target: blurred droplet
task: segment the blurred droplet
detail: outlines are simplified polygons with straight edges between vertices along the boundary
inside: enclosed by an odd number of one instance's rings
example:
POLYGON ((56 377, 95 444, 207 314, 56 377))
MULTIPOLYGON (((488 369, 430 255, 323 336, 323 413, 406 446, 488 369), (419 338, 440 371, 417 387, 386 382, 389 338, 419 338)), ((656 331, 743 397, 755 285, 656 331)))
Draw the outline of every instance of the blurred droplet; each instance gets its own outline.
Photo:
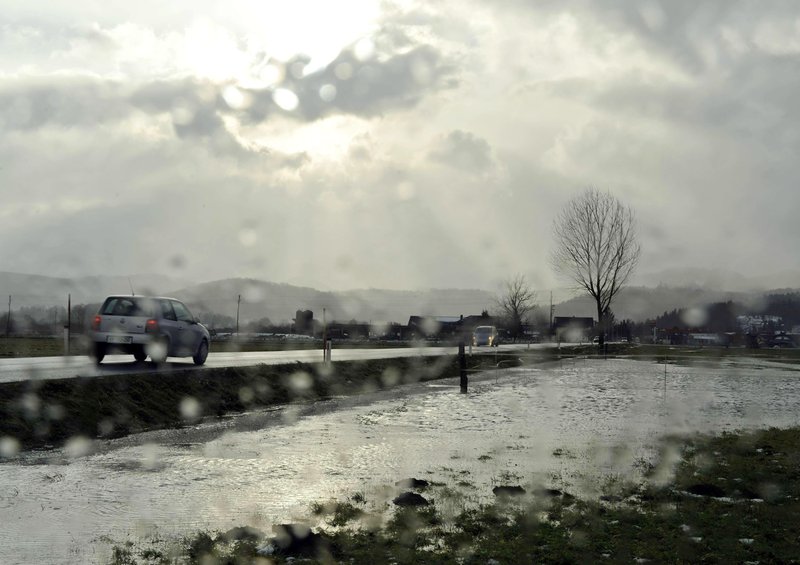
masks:
POLYGON ((351 64, 346 62, 342 62, 337 65, 334 70, 335 76, 340 80, 345 81, 350 79, 353 75, 353 68, 351 64))
POLYGON ((401 379, 401 374, 399 370, 395 367, 387 367, 384 371, 381 377, 381 381, 385 387, 390 387, 395 385, 399 383, 401 379))
POLYGON ((243 299, 247 302, 253 302, 253 303, 262 301, 265 297, 263 288, 255 284, 247 284, 244 288, 242 293, 243 299))
POLYGON ((73 458, 81 457, 86 455, 91 451, 92 442, 90 439, 84 436, 74 436, 66 442, 64 449, 65 452, 68 457, 73 458))
POLYGON ((109 436, 113 432, 114 428, 114 422, 110 419, 102 419, 98 424, 98 435, 103 436, 109 436))
POLYGON ((182 418, 186 420, 195 420, 199 418, 201 414, 201 404, 193 397, 189 397, 187 396, 182 399, 179 407, 182 418))
POLYGON ((180 106, 173 107, 172 115, 172 119, 173 123, 180 126, 184 126, 189 124, 193 121, 195 112, 189 107, 185 105, 180 106))
POLYGON ((142 456, 141 463, 143 468, 148 469, 153 469, 158 465, 159 455, 158 446, 154 444, 144 444, 142 447, 142 456))
POLYGON ((257 234, 255 230, 248 228, 244 228, 239 233, 239 240, 241 244, 245 247, 251 247, 257 242, 258 238, 257 234))
POLYGON ((299 106, 299 100, 296 94, 291 90, 283 88, 279 88, 274 91, 272 98, 275 104, 285 111, 294 111, 299 106))
POLYGON ((354 47, 354 54, 357 60, 362 62, 367 60, 371 58, 374 54, 375 49, 375 45, 373 41, 369 38, 363 38, 356 43, 354 47))
POLYGON ((169 267, 176 269, 182 269, 186 266, 186 261, 183 255, 179 254, 176 254, 169 258, 169 267))
POLYGON ((354 261, 352 256, 348 254, 343 254, 336 257, 335 266, 338 270, 344 271, 348 271, 353 267, 354 261))
POLYGON ((337 90, 335 86, 331 84, 324 84, 319 90, 319 95, 322 100, 326 102, 331 102, 336 98, 337 90))
POLYGON ((641 3, 639 6, 639 12, 644 22, 650 30, 655 31, 659 30, 663 25, 666 19, 664 11, 657 2, 651 0, 641 3))
POLYGON ((304 392, 310 389, 313 384, 313 379, 310 374, 304 371, 299 371, 292 374, 289 378, 289 382, 288 385, 295 394, 304 392))
POLYGON ((441 326, 441 324, 432 317, 427 317, 423 319, 421 324, 421 328, 426 335, 433 335, 437 334, 441 326))
POLYGON ((240 401, 244 404, 249 404, 254 400, 255 394, 252 388, 244 386, 239 389, 239 397, 240 401))
POLYGON ((19 453, 20 449, 20 445, 19 441, 15 438, 10 436, 4 436, 0 438, 0 458, 7 458, 15 456, 19 453))
POLYGON ((308 64, 308 63, 301 61, 296 61, 291 65, 289 70, 292 76, 296 79, 302 79, 306 74, 305 70, 308 64))
POLYGON ((411 73, 417 83, 423 85, 427 84, 431 82, 433 72, 429 63, 421 58, 416 58, 411 65, 411 73))
POLYGON ((295 424, 299 418, 299 408, 295 406, 289 406, 285 409, 284 409, 281 415, 284 423, 288 425, 295 424))
POLYGON ((34 393, 27 393, 22 396, 21 401, 22 406, 28 418, 34 417, 38 415, 41 407, 41 402, 38 396, 34 393))
POLYGON ((285 71, 282 65, 270 63, 262 66, 259 68, 252 70, 250 75, 245 77, 239 81, 239 85, 243 88, 251 90, 263 90, 274 86, 281 83, 285 77, 285 71))
POLYGON ((233 85, 229 85, 222 91, 222 96, 226 103, 231 109, 238 110, 248 107, 252 103, 252 98, 250 94, 233 85))
POLYGON ((698 307, 695 307, 684 310, 681 316, 683 322, 691 327, 700 327, 706 324, 708 318, 708 314, 705 309, 698 307))
POLYGON ((65 408, 59 404, 51 404, 46 407, 45 412, 48 419, 53 420, 61 420, 65 416, 66 412, 65 408))
POLYGON ((405 201, 412 199, 416 195, 416 190, 414 186, 411 182, 405 181, 398 184, 397 189, 397 195, 398 199, 405 201))

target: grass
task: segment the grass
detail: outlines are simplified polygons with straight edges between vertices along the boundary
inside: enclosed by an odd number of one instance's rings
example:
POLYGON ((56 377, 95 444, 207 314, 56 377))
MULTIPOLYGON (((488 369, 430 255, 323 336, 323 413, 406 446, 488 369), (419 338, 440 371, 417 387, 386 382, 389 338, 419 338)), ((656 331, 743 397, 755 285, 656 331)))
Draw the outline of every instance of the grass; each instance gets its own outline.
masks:
MULTIPOLYGON (((453 519, 445 520, 435 505, 418 509, 406 508, 394 510, 382 527, 368 527, 358 523, 363 510, 346 501, 335 507, 320 527, 329 547, 315 559, 272 554, 269 563, 432 563, 437 564, 594 563, 798 563, 800 545, 800 429, 792 428, 685 438, 667 438, 664 443, 665 458, 650 466, 644 479, 636 483, 613 480, 605 482, 606 493, 599 499, 585 500, 568 497, 539 497, 528 494, 519 502, 503 502, 463 508, 453 519), (714 486, 716 496, 691 494, 714 486), (678 451, 677 461, 666 455, 678 451), (665 481, 664 466, 670 467, 665 481)), ((201 532, 183 542, 183 549, 164 563, 256 563, 258 543, 231 545, 221 536, 201 532)), ((144 550, 128 546, 118 547, 111 563, 145 563, 144 550)), ((159 552, 149 547, 152 556, 159 552)))
MULTIPOLYGON (((115 374, 54 380, 33 380, 0 384, 0 438, 13 438, 21 449, 62 445, 74 438, 111 438, 149 430, 182 426, 196 423, 204 418, 220 418, 226 415, 292 402, 303 402, 338 395, 351 395, 388 388, 395 385, 458 376, 458 365, 456 356, 431 356, 313 364, 260 365, 251 367, 213 368, 127 374, 115 374)), ((468 362, 473 370, 493 364, 491 357, 475 356, 468 362)))

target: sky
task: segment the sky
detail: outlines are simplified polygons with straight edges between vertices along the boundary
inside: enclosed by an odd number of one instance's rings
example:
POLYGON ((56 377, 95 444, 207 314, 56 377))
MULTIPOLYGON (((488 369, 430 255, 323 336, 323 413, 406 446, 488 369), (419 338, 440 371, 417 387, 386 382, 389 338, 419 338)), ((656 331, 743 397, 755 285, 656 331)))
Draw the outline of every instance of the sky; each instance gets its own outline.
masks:
POLYGON ((800 174, 800 4, 793 1, 524 1, 520 0, 350 1, 69 1, 0 1, 0 270, 59 276, 159 273, 201 281, 244 276, 323 289, 380 288, 496 288, 500 280, 522 273, 538 288, 567 284, 550 269, 553 218, 568 201, 590 185, 610 192, 636 212, 642 249, 640 273, 697 267, 752 275, 800 268, 800 174))

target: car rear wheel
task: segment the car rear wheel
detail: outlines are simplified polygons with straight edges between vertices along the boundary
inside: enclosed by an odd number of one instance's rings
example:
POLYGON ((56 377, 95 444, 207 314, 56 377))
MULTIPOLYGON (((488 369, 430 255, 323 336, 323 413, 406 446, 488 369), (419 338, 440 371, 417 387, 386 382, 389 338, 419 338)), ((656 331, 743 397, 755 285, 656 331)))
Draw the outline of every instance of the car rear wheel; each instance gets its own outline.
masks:
POLYGON ((152 342, 148 347, 146 351, 152 362, 159 364, 164 363, 168 355, 169 345, 169 341, 165 336, 152 342))
POLYGON ((136 350, 133 353, 135 360, 140 362, 145 360, 147 358, 147 354, 144 350, 144 348, 140 348, 136 350))
POLYGON ((106 352, 106 348, 104 344, 95 343, 91 349, 91 353, 90 354, 96 364, 100 364, 104 357, 106 352))
POLYGON ((193 357, 194 364, 199 366, 204 364, 206 360, 208 355, 209 349, 207 341, 203 339, 196 353, 193 357))

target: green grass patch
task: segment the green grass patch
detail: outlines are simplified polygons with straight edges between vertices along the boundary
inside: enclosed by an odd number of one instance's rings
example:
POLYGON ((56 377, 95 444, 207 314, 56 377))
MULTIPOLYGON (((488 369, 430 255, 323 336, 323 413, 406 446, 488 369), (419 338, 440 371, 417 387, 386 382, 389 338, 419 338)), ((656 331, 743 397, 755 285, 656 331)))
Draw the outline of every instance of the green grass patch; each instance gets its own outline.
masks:
MULTIPOLYGON (((541 497, 533 490, 519 503, 499 502, 465 509, 445 523, 435 505, 419 509, 405 508, 392 510, 384 526, 376 530, 342 527, 327 531, 324 523, 319 529, 329 542, 329 552, 321 562, 368 563, 501 564, 536 563, 798 563, 800 543, 800 429, 794 428, 687 438, 669 438, 664 441, 663 459, 647 466, 649 473, 641 482, 627 483, 614 480, 605 482, 606 493, 599 499, 583 500, 570 497, 541 497), (664 466, 669 467, 668 480, 664 480, 664 466), (714 494, 691 494, 704 489, 714 494)), ((312 563, 315 559, 272 555, 272 563, 312 563)), ((240 550, 238 557, 249 563, 259 557, 254 546, 240 550)), ((206 535, 207 544, 201 548, 209 555, 221 555, 212 537, 206 535)), ((118 555, 134 560, 138 554, 131 546, 122 546, 118 555)), ((351 524, 356 509, 344 502, 345 524, 351 524)), ((202 563, 196 544, 188 562, 202 563)))

